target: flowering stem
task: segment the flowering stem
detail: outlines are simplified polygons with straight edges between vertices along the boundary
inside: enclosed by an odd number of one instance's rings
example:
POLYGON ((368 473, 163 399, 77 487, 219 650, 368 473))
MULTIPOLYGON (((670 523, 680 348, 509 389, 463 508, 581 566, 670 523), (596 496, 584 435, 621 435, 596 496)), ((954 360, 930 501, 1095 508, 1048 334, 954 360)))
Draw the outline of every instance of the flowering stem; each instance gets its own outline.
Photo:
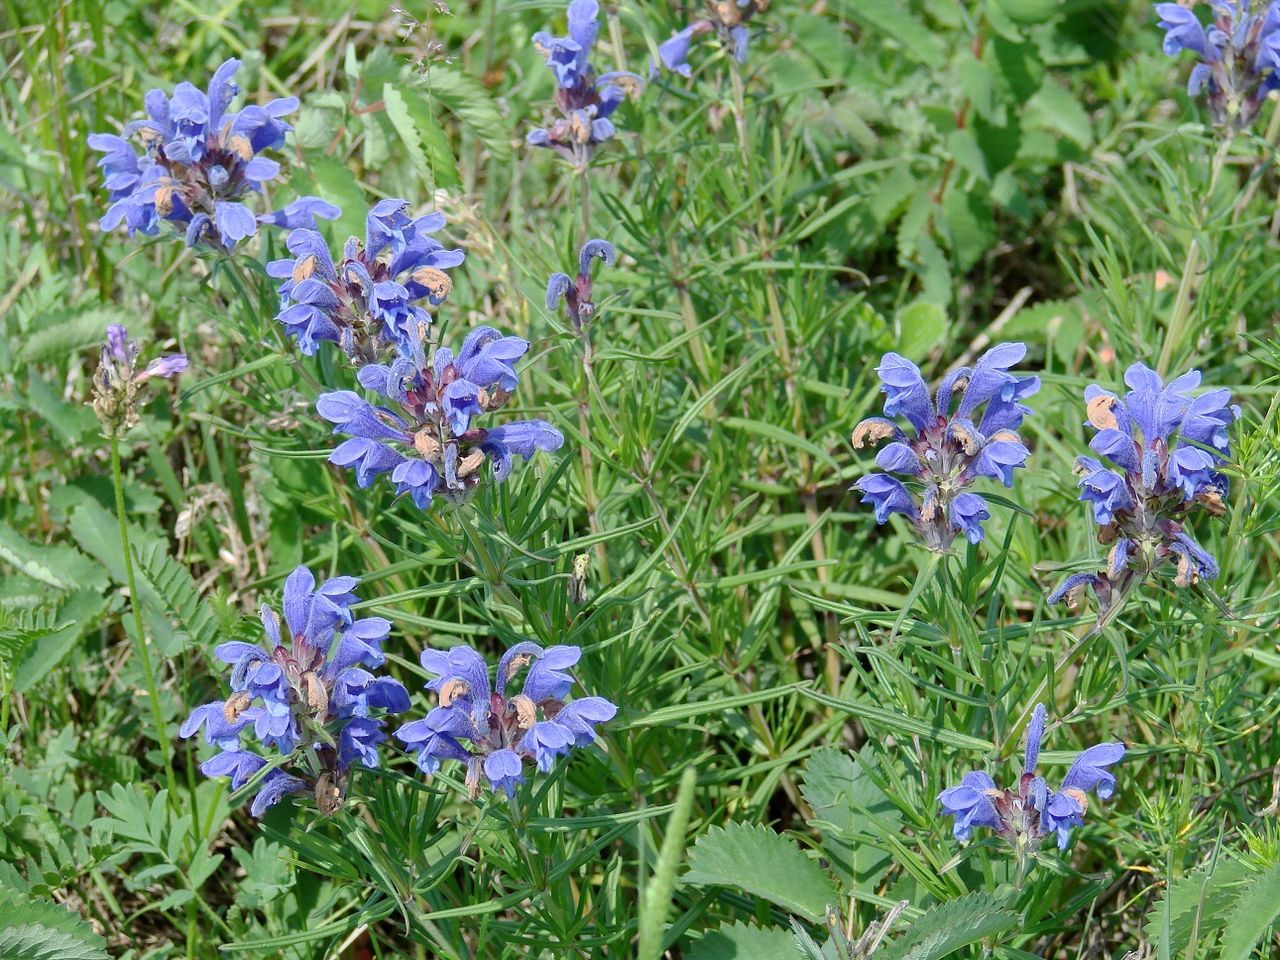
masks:
POLYGON ((125 508, 119 435, 113 430, 110 439, 111 465, 116 507, 126 580, 140 658, 154 725, 157 744, 162 756, 171 806, 177 803, 176 783, 168 747, 169 739, 161 705, 147 637, 143 624, 133 566, 125 508))
MULTIPOLYGON (((1175 350, 1179 345, 1192 309, 1192 298, 1195 292, 1196 278, 1202 267, 1203 254, 1200 240, 1193 234, 1189 244, 1179 283, 1177 295, 1157 364, 1157 372, 1163 376, 1167 373, 1175 350)), ((1228 131, 1213 158, 1209 182, 1200 209, 1197 226, 1202 227, 1218 181, 1227 157, 1234 133, 1228 131)))

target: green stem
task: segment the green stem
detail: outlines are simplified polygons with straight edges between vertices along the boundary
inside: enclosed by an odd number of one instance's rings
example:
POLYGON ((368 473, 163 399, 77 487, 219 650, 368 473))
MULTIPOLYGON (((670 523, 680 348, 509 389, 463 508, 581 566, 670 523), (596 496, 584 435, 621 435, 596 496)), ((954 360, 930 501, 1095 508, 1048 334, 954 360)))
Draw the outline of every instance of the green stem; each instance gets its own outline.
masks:
POLYGON ((117 514, 130 606, 134 622, 139 655, 142 665, 148 698, 150 702, 157 743, 163 759, 170 806, 176 804, 177 798, 176 782, 168 748, 169 742, 147 638, 143 623, 134 573, 125 508, 119 437, 114 431, 110 437, 111 449, 111 465, 117 514))
MULTIPOLYGON (((1167 373, 1174 352, 1179 345, 1192 309, 1192 298, 1195 292, 1195 279, 1202 266, 1203 253, 1200 239, 1194 234, 1191 238, 1179 283, 1177 295, 1157 364, 1157 372, 1163 376, 1167 373)), ((1201 205, 1196 225, 1197 231, 1203 229, 1208 210, 1232 142, 1233 134, 1228 133, 1220 145, 1212 161, 1210 180, 1201 205)))

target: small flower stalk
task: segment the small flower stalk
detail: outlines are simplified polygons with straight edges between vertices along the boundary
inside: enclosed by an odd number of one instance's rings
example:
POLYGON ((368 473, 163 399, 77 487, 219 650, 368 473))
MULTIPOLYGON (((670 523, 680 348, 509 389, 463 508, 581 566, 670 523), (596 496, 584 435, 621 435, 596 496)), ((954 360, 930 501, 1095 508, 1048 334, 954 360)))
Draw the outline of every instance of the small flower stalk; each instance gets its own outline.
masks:
POLYGON ((425 340, 432 315, 420 302, 439 307, 452 291, 453 281, 446 271, 460 265, 466 257, 461 249, 447 249, 431 235, 445 227, 445 217, 438 212, 415 218, 408 216, 408 201, 388 198, 375 205, 367 216, 364 243, 352 236, 345 245, 341 262, 335 263, 324 238, 314 229, 303 228, 292 231, 285 242, 292 257, 268 263, 268 275, 283 280, 279 288, 281 307, 277 317, 305 355, 315 355, 322 341, 336 342, 355 364, 375 363, 390 350, 411 357, 425 340))
POLYGON ((1098 573, 1078 573, 1067 578, 1047 599, 1053 604, 1068 598, 1076 600, 1087 586, 1096 594, 1101 618, 1114 608, 1128 591, 1159 571, 1173 568, 1175 585, 1182 587, 1218 577, 1218 562, 1193 539, 1185 528, 1186 517, 1198 509, 1220 517, 1224 512, 1228 480, 1217 468, 1230 454, 1228 428, 1239 415, 1227 389, 1210 390, 1193 398, 1189 393, 1200 385, 1201 374, 1194 370, 1165 385, 1157 373, 1139 362, 1127 369, 1124 382, 1131 388, 1123 399, 1095 384, 1085 389, 1087 424, 1096 431, 1089 446, 1113 466, 1089 457, 1079 457, 1076 467, 1081 501, 1091 504, 1099 542, 1110 547, 1106 568, 1098 573))
POLYGON ((551 149, 579 169, 587 167, 596 149, 616 135, 616 129, 610 117, 627 96, 638 93, 642 82, 636 74, 620 71, 597 75, 590 60, 599 29, 599 6, 596 0, 572 0, 568 7, 568 36, 556 37, 544 31, 534 35, 533 43, 555 75, 557 83, 556 104, 560 116, 547 126, 530 131, 525 139, 531 145, 551 149))
POLYGON ((1018 377, 1009 369, 1024 358, 1027 349, 1020 343, 1004 343, 986 352, 972 368, 960 368, 946 377, 932 398, 917 365, 895 353, 885 354, 878 370, 885 396, 884 417, 868 418, 857 425, 851 437, 855 449, 889 440, 876 457, 876 464, 885 472, 868 474, 854 484, 865 504, 873 505, 877 523, 884 524, 892 514, 901 514, 912 524, 925 546, 939 553, 948 552, 956 535, 961 534, 972 544, 984 539, 983 521, 990 517, 985 499, 967 489, 980 477, 995 479, 1011 488, 1016 468, 1024 466, 1030 453, 1016 432, 1030 409, 1021 402, 1039 389, 1039 377, 1018 377), (903 431, 892 418, 903 417, 913 428, 913 436, 903 431))
POLYGON ((546 306, 549 311, 556 311, 563 300, 566 313, 576 332, 581 332, 594 314, 595 306, 591 299, 592 293, 591 265, 594 259, 600 259, 605 266, 612 267, 616 261, 616 252, 612 245, 601 239, 593 239, 584 244, 579 253, 579 270, 575 279, 563 273, 551 274, 546 289, 546 306))
POLYGON ((144 99, 148 118, 127 124, 121 135, 98 133, 87 138, 90 147, 105 154, 97 165, 102 167, 111 205, 99 223, 104 233, 124 224, 129 233, 158 234, 161 220, 182 231, 188 247, 204 246, 228 252, 256 232, 259 223, 285 228, 314 227, 316 218, 335 219, 340 209, 317 197, 303 197, 270 214, 256 216, 247 201, 280 173, 280 164, 262 153, 281 149, 292 126, 282 119, 298 109, 297 97, 277 98, 264 106, 250 105, 235 113, 228 109, 240 90, 233 79, 241 62, 230 58, 218 67, 206 92, 189 83, 179 83, 171 96, 159 89, 150 90, 144 99), (139 155, 129 140, 137 136, 144 150, 139 155))
POLYGON ((356 619, 350 608, 356 601, 357 577, 338 576, 318 584, 306 566, 298 566, 286 581, 284 591, 284 621, 265 604, 260 612, 266 641, 263 646, 242 642, 227 642, 216 647, 214 657, 231 666, 231 697, 197 707, 180 728, 180 736, 190 738, 203 728, 205 741, 221 751, 200 765, 206 776, 229 776, 233 790, 240 788, 270 763, 266 757, 243 745, 246 735, 276 755, 250 807, 256 818, 289 793, 311 793, 321 814, 332 815, 342 806, 349 772, 354 764, 377 768, 385 718, 409 709, 408 693, 398 681, 371 673, 385 662, 381 645, 390 632, 390 621, 377 617, 356 619))
POLYGON ((563 443, 562 433, 541 419, 510 422, 487 428, 479 427, 477 420, 504 407, 519 383, 514 364, 529 348, 529 342, 482 325, 469 334, 457 355, 444 346, 436 349, 429 364, 420 350, 411 358, 401 356, 389 365, 366 365, 358 373, 360 384, 399 407, 374 406, 351 390, 323 393, 316 403, 319 414, 334 425, 334 433, 350 437, 332 452, 329 462, 355 470, 359 487, 368 487, 380 474, 389 474, 398 494, 408 494, 419 508, 427 509, 437 495, 462 503, 480 483, 484 463, 489 462, 493 481, 500 484, 510 475, 513 454, 529 459, 537 450, 556 451, 563 443))
MULTIPOLYGON (((705 16, 692 22, 659 46, 658 57, 663 67, 686 78, 692 76, 692 67, 688 59, 694 39, 714 33, 740 64, 746 62, 751 38, 747 23, 757 15, 767 12, 772 0, 705 0, 705 16)), ((651 77, 659 72, 655 63, 651 68, 651 77)))
POLYGON ((1189 77, 1188 92, 1193 98, 1205 90, 1208 105, 1215 122, 1238 130, 1246 128, 1253 122, 1268 94, 1280 87, 1280 3, 1274 0, 1252 11, 1250 0, 1211 0, 1208 26, 1203 25, 1193 9, 1174 3, 1157 3, 1154 8, 1160 18, 1158 26, 1166 32, 1162 49, 1171 57, 1185 51, 1193 52, 1198 60, 1189 77))
POLYGON ((1041 704, 1035 708, 1026 735, 1023 772, 1015 789, 1000 789, 985 771, 972 771, 963 777, 960 785, 942 791, 938 797, 944 815, 954 817, 953 833, 957 840, 968 840, 975 828, 987 828, 1010 843, 1019 861, 1020 873, 1030 855, 1050 836, 1056 836, 1059 850, 1065 850, 1072 829, 1083 825, 1091 792, 1104 802, 1114 794, 1117 781, 1108 768, 1123 760, 1127 748, 1123 742, 1106 742, 1087 748, 1076 757, 1057 790, 1052 790, 1036 770, 1046 722, 1046 708, 1041 704))
POLYGON ((489 665, 477 651, 462 645, 446 651, 427 649, 421 655, 422 666, 436 677, 425 686, 438 695, 438 704, 423 719, 407 723, 394 733, 416 757, 418 768, 431 777, 446 760, 456 760, 466 765, 465 779, 471 798, 477 798, 485 785, 512 798, 517 785, 525 782, 525 768, 535 765, 543 774, 550 772, 557 758, 597 741, 596 726, 614 718, 617 707, 606 699, 592 695, 565 702, 575 680, 570 672, 582 654, 577 646, 560 645, 544 648, 529 641, 512 646, 499 661, 495 684, 491 686, 489 665), (513 681, 521 671, 525 672, 519 694, 512 691, 513 681))
POLYGON ((136 341, 129 338, 125 326, 113 324, 106 327, 106 339, 101 348, 99 365, 94 378, 93 408, 109 439, 120 437, 138 422, 137 409, 144 385, 153 378, 172 378, 188 368, 188 358, 182 354, 170 354, 152 360, 141 371, 137 370, 138 347, 136 341))

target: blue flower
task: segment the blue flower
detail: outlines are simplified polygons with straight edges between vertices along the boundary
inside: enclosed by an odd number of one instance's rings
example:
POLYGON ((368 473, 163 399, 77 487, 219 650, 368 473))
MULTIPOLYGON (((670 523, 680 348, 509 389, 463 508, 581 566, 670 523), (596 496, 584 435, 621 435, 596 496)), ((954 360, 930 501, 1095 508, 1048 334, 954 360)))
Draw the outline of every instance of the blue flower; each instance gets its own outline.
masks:
MULTIPOLYGON (((322 341, 336 342, 357 363, 376 362, 387 348, 412 357, 419 349, 433 315, 417 304, 424 300, 437 307, 452 290, 452 280, 445 271, 463 263, 463 250, 446 248, 431 235, 444 228, 445 219, 439 212, 412 219, 407 213, 408 201, 390 198, 375 205, 366 217, 366 235, 363 245, 354 237, 346 242, 342 260, 335 264, 324 237, 306 225, 292 231, 285 242, 292 257, 267 263, 268 275, 282 280, 279 290, 281 305, 277 318, 307 356, 316 353, 322 341)), ((304 215, 295 210, 294 219, 304 215)))
POLYGON ((581 648, 565 645, 546 648, 531 642, 520 642, 509 649, 500 660, 495 681, 491 683, 489 668, 483 657, 471 647, 456 646, 447 651, 428 649, 421 654, 422 667, 435 678, 425 686, 438 695, 438 704, 422 719, 405 724, 395 734, 415 756, 420 771, 432 776, 447 759, 466 764, 468 787, 474 799, 487 781, 491 789, 513 796, 516 785, 524 782, 524 762, 531 761, 543 774, 551 771, 557 758, 596 741, 596 726, 614 718, 617 707, 602 697, 583 697, 564 703, 575 680, 569 670, 580 660, 581 648), (512 682, 522 670, 525 674, 519 693, 510 693, 512 682))
POLYGON ((1188 50, 1198 58, 1188 80, 1188 93, 1194 97, 1207 88, 1207 101, 1216 121, 1242 129, 1252 123, 1269 91, 1280 88, 1280 4, 1275 0, 1267 4, 1265 13, 1253 13, 1248 2, 1237 3, 1218 0, 1210 4, 1211 16, 1208 26, 1203 25, 1193 10, 1176 3, 1155 3, 1159 28, 1165 31, 1163 50, 1172 57, 1188 50))
POLYGON ((955 818, 953 831, 956 839, 967 840, 974 828, 984 827, 1011 842, 1020 857, 1050 835, 1056 836, 1059 849, 1065 849, 1071 828, 1082 825, 1090 791, 1105 801, 1115 793, 1116 779, 1109 769, 1124 757, 1126 746, 1120 742, 1107 742, 1087 748, 1074 761, 1058 790, 1052 790, 1036 771, 1048 713, 1042 704, 1036 706, 1027 729, 1023 769, 1016 789, 998 789, 989 774, 975 770, 965 775, 960 785, 943 791, 938 796, 944 814, 955 818))
POLYGON ((399 407, 400 413, 386 406, 375 406, 350 390, 322 394, 317 402, 317 413, 335 425, 334 432, 349 436, 329 457, 335 465, 355 468, 358 486, 367 487, 377 475, 389 474, 399 494, 408 494, 420 508, 426 509, 437 494, 461 502, 480 482, 480 467, 489 460, 494 481, 502 483, 510 473, 513 454, 528 459, 539 450, 551 452, 563 445, 563 435, 543 420, 515 421, 488 428, 477 426, 477 420, 505 405, 519 382, 515 364, 529 348, 528 342, 483 326, 470 332, 457 356, 447 347, 437 348, 429 364, 420 352, 414 360, 402 357, 391 364, 362 366, 358 376, 362 385, 399 407))
POLYGON ((137 422, 137 407, 143 395, 142 386, 153 378, 170 379, 188 368, 188 358, 182 354, 165 355, 151 360, 141 371, 137 370, 138 344, 128 337, 127 329, 119 324, 110 324, 105 331, 105 339, 100 348, 99 365, 94 376, 94 389, 93 408, 108 435, 120 435, 137 422))
POLYGON ((1039 378, 1017 376, 1009 370, 1025 356, 1026 347, 1019 343, 1005 343, 988 350, 972 368, 959 368, 944 379, 932 397, 917 365, 895 353, 887 353, 877 369, 885 396, 884 416, 861 421, 852 436, 854 447, 890 440, 880 451, 875 462, 885 472, 866 475, 853 485, 874 509, 877 523, 884 524, 893 513, 906 517, 930 549, 945 553, 958 533, 974 544, 984 539, 983 522, 990 517, 985 499, 965 489, 981 476, 999 481, 1012 487, 1015 469, 1024 466, 1030 454, 1016 431, 1030 410, 1022 401, 1039 390, 1039 378), (892 418, 900 417, 909 423, 915 436, 908 436, 892 418), (905 483, 889 473, 907 478, 905 483))
POLYGON ((90 147, 105 154, 99 161, 111 205, 99 223, 105 232, 124 224, 131 236, 139 232, 154 236, 164 220, 183 232, 188 246, 207 245, 228 251, 256 232, 259 223, 288 227, 314 225, 316 216, 334 219, 339 208, 315 197, 303 197, 278 212, 257 216, 246 202, 280 171, 278 162, 258 154, 281 148, 290 126, 279 118, 295 112, 299 102, 293 97, 274 100, 263 107, 250 105, 237 113, 228 110, 239 89, 233 78, 241 63, 231 58, 219 66, 205 92, 183 81, 170 96, 155 88, 144 99, 148 118, 127 124, 122 135, 94 134, 87 139, 90 147), (143 151, 136 153, 128 138, 138 135, 143 151))
MULTIPOLYGON (((687 78, 691 76, 692 70, 688 60, 693 41, 701 35, 715 32, 723 45, 739 63, 746 63, 750 41, 750 32, 746 24, 756 15, 765 11, 772 0, 737 0, 737 2, 720 2, 708 5, 708 16, 694 21, 658 46, 658 60, 664 68, 687 78)), ((659 73, 658 63, 650 63, 651 78, 659 73)))
MULTIPOLYGON (((200 766, 207 776, 230 776, 235 790, 266 764, 264 757, 244 749, 241 738, 249 731, 261 746, 283 756, 292 773, 279 766, 264 777, 250 812, 256 817, 287 794, 313 788, 318 802, 333 802, 327 792, 340 788, 353 764, 376 768, 386 715, 404 712, 409 708, 408 693, 398 681, 371 673, 384 662, 381 646, 390 632, 390 622, 379 617, 357 618, 351 608, 357 601, 358 578, 339 576, 318 583, 306 566, 298 566, 285 581, 283 601, 284 621, 267 605, 261 609, 265 645, 230 640, 214 648, 213 657, 231 666, 229 698, 197 707, 179 729, 181 738, 192 737, 203 727, 206 741, 222 750, 200 766)), ((331 813, 335 806, 321 808, 331 813)))
POLYGON ((575 280, 563 273, 553 273, 549 279, 546 290, 546 308, 551 311, 556 310, 561 300, 565 303, 566 312, 576 330, 581 330, 586 322, 594 315, 595 306, 591 299, 592 289, 591 266, 595 259, 601 260, 605 266, 612 267, 616 261, 616 251, 610 243, 601 239, 592 239, 583 245, 579 254, 579 269, 575 280))
POLYGON ((638 88, 640 80, 636 75, 622 71, 596 76, 589 59, 599 30, 597 0, 572 0, 568 7, 568 36, 557 37, 543 31, 534 35, 533 42, 556 77, 557 85, 556 105, 561 115, 546 127, 532 130, 525 138, 530 145, 550 148, 579 167, 588 164, 596 147, 615 136, 617 130, 609 118, 628 94, 638 88))
POLYGON ((1127 369, 1124 379, 1130 390, 1123 399, 1095 384, 1085 388, 1088 425, 1096 431, 1089 446, 1111 464, 1089 457, 1079 457, 1076 465, 1081 501, 1089 503, 1100 541, 1112 546, 1106 569, 1096 574, 1074 574, 1049 596, 1050 603, 1078 594, 1085 586, 1094 590, 1102 620, 1126 592, 1163 567, 1174 567, 1176 585, 1184 587, 1218 575, 1217 561, 1194 541, 1184 527, 1187 514, 1198 507, 1221 515, 1229 482, 1218 468, 1229 455, 1228 426, 1240 415, 1227 390, 1211 390, 1194 397, 1190 393, 1200 386, 1201 374, 1194 370, 1165 385, 1156 373, 1139 362, 1127 369))

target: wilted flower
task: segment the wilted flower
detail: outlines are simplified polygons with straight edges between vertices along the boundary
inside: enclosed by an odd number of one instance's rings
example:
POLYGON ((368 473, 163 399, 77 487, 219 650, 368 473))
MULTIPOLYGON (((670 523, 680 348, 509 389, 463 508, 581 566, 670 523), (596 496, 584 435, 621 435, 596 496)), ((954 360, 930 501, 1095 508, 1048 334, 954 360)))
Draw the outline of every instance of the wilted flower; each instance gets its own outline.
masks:
POLYGON ((445 651, 427 649, 420 655, 423 668, 437 677, 425 686, 438 694, 438 705, 423 719, 407 723, 394 733, 417 758, 418 767, 429 776, 436 772, 444 760, 455 759, 467 764, 466 781, 473 798, 479 795, 483 781, 512 797, 516 784, 524 782, 525 762, 530 762, 543 772, 549 772, 558 757, 596 741, 595 725, 612 720, 617 707, 603 697, 583 697, 564 703, 574 681, 569 671, 581 657, 580 647, 561 645, 544 648, 533 642, 520 642, 509 649, 499 661, 495 688, 491 688, 488 664, 478 652, 462 644, 445 651), (516 674, 528 668, 519 694, 508 691, 516 674))
POLYGON ((576 331, 581 330, 584 323, 593 315, 595 307, 591 299, 592 281, 590 271, 593 259, 599 258, 606 266, 613 266, 616 260, 616 253, 612 245, 602 239, 593 239, 582 246, 579 256, 579 269, 576 279, 572 279, 565 273, 555 273, 549 279, 546 291, 546 305, 548 310, 555 311, 561 299, 565 302, 566 311, 576 331))
POLYGON ((1218 564, 1185 530, 1183 522, 1190 511, 1200 506, 1216 516, 1223 512, 1228 482, 1216 468, 1230 453, 1227 427, 1240 415, 1227 389, 1212 390, 1193 398, 1189 393, 1200 385, 1201 373, 1193 370, 1165 386, 1158 374, 1137 362, 1124 375, 1130 392, 1122 399, 1094 384, 1085 389, 1088 424, 1097 431, 1089 446, 1119 469, 1110 469, 1091 457, 1077 459, 1081 501, 1091 503, 1100 543, 1112 546, 1105 571, 1069 576, 1049 597, 1051 604, 1091 586, 1105 615, 1129 589, 1163 567, 1175 567, 1175 584, 1183 587, 1218 576, 1218 564))
POLYGON ((461 249, 447 249, 431 235, 445 227, 445 217, 437 212, 413 219, 406 212, 408 201, 388 198, 377 203, 367 215, 365 243, 352 236, 346 241, 341 262, 335 266, 324 238, 314 229, 298 229, 289 234, 286 245, 293 257, 267 263, 268 275, 284 280, 280 287, 281 309, 277 316, 304 354, 314 355, 321 341, 335 341, 356 363, 376 362, 384 348, 393 347, 403 355, 412 355, 424 338, 432 314, 416 304, 424 299, 434 306, 443 302, 452 289, 452 280, 445 271, 462 263, 465 255, 461 249))
POLYGON ((1046 711, 1044 705, 1037 705, 1027 730, 1023 771, 1016 790, 997 788, 992 778, 984 771, 972 771, 963 777, 960 785, 943 791, 938 796, 944 814, 955 818, 953 834, 958 840, 967 840, 975 828, 988 828, 1012 844, 1021 861, 1048 836, 1056 835, 1059 848, 1065 850, 1071 828, 1082 825, 1088 806, 1088 792, 1095 792, 1100 799, 1107 800, 1113 795, 1117 781, 1107 768, 1123 759, 1126 748, 1122 742, 1108 742, 1089 747, 1076 757, 1057 791, 1049 789, 1044 778, 1035 773, 1046 722, 1046 711))
POLYGON ((529 459, 536 450, 554 451, 563 444, 563 435, 544 420, 516 421, 485 429, 474 424, 476 419, 505 405, 519 382, 514 364, 529 348, 528 342, 481 325, 468 335, 457 357, 448 348, 438 347, 429 365, 420 350, 414 358, 400 357, 389 365, 366 365, 358 374, 361 385, 396 403, 404 415, 382 406, 375 407, 352 391, 322 393, 316 405, 320 415, 335 425, 334 432, 350 436, 330 454, 330 462, 355 469, 359 487, 368 487, 377 475, 389 472, 399 494, 409 493, 418 506, 425 509, 437 493, 459 502, 478 484, 483 463, 490 460, 494 482, 503 482, 510 472, 513 453, 529 459))
POLYGON ((349 607, 358 599, 353 591, 359 581, 353 577, 335 577, 318 584, 306 566, 297 567, 284 586, 284 636, 279 616, 265 604, 260 612, 267 644, 230 642, 219 645, 213 655, 232 666, 230 698, 198 706, 180 728, 180 737, 191 737, 203 726, 206 741, 222 751, 200 765, 206 776, 231 776, 233 790, 242 787, 268 760, 241 745, 241 737, 248 732, 264 747, 284 756, 288 769, 277 767, 264 779, 250 810, 256 818, 287 793, 311 790, 322 813, 333 813, 340 806, 349 769, 354 762, 376 768, 385 715, 408 710, 408 694, 398 681, 369 672, 385 662, 381 647, 390 630, 390 621, 377 617, 355 619, 349 607))
POLYGON ((118 323, 106 327, 106 340, 100 350, 100 362, 94 378, 94 398, 91 405, 109 436, 118 436, 137 422, 136 410, 139 388, 153 377, 170 378, 185 370, 189 364, 184 354, 171 354, 154 359, 141 371, 136 370, 138 348, 135 340, 129 339, 126 328, 118 323))
POLYGON ((1026 348, 1022 343, 1004 343, 986 352, 972 369, 961 368, 947 375, 938 389, 935 404, 916 364, 895 353, 886 353, 878 369, 885 395, 885 417, 906 417, 916 434, 908 437, 890 418, 870 418, 857 425, 851 440, 856 448, 890 439, 875 460, 881 469, 906 476, 912 488, 886 473, 873 473, 857 481, 853 487, 863 493, 862 502, 874 505, 877 523, 885 523, 893 512, 907 516, 928 548, 945 553, 958 532, 975 544, 985 536, 981 523, 989 517, 984 498, 966 490, 979 476, 996 479, 1012 487, 1014 469, 1025 465, 1029 452, 1015 432, 1030 409, 1020 402, 1039 390, 1039 377, 1018 377, 1008 370, 1025 356, 1026 348), (953 412, 953 398, 960 395, 953 412))
POLYGON ((1209 26, 1202 25, 1194 11, 1175 3, 1155 3, 1160 28, 1167 32, 1162 46, 1166 54, 1174 56, 1185 50, 1194 53, 1199 61, 1192 71, 1188 83, 1188 93, 1193 97, 1207 87, 1207 99, 1215 120, 1240 128, 1247 127, 1257 115, 1263 101, 1272 90, 1280 89, 1280 0, 1274 0, 1266 5, 1265 12, 1251 12, 1249 0, 1213 0, 1208 5, 1211 12, 1209 26))
POLYGON ((552 149, 579 167, 587 164, 595 147, 615 136, 616 129, 609 118, 628 94, 637 90, 641 80, 635 74, 619 71, 597 76, 589 60, 598 32, 598 3, 594 0, 572 0, 568 7, 568 37, 555 37, 546 32, 534 34, 533 42, 555 75, 557 82, 556 104, 562 115, 547 127, 533 130, 526 136, 529 144, 552 149))
MULTIPOLYGON (((739 63, 745 63, 751 34, 745 24, 757 14, 766 12, 772 0, 705 0, 707 16, 692 22, 659 46, 658 57, 664 67, 685 77, 690 77, 692 68, 687 60, 693 40, 702 35, 715 32, 739 63)), ((658 64, 652 64, 650 70, 652 76, 658 73, 658 64)))
POLYGON ((274 99, 264 107, 250 105, 235 113, 227 110, 239 89, 232 79, 241 62, 230 58, 217 69, 206 93, 188 82, 180 83, 170 97, 157 88, 148 92, 144 100, 148 118, 127 124, 122 135, 94 134, 87 139, 90 147, 105 154, 99 163, 112 204, 99 223, 108 232, 124 222, 131 236, 136 232, 155 235, 162 219, 185 231, 187 245, 211 244, 229 251, 245 238, 256 233, 258 222, 289 228, 315 226, 315 217, 334 219, 340 209, 317 197, 303 197, 271 215, 257 216, 243 201, 279 174, 279 163, 259 154, 280 149, 291 126, 281 119, 298 109, 298 99, 293 97, 274 99), (137 154, 128 139, 137 134, 143 145, 143 154, 137 154))

